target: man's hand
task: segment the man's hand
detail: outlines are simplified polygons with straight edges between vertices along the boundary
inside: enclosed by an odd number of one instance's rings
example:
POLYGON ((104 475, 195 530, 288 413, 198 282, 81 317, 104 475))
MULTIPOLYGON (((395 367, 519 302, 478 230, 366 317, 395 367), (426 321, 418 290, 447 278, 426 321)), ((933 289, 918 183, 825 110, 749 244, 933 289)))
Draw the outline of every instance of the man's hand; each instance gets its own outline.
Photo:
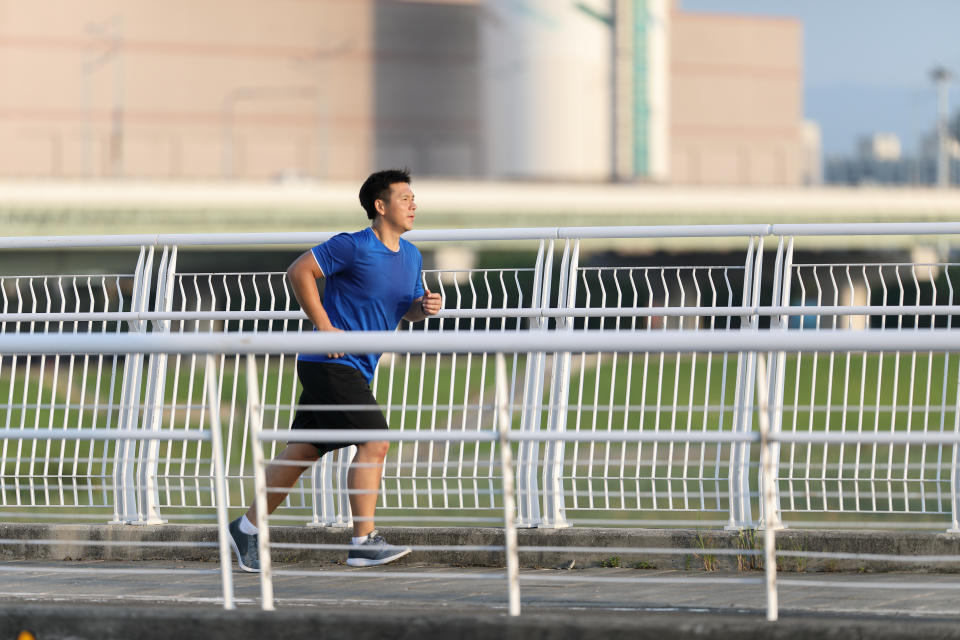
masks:
POLYGON ((428 288, 421 299, 421 310, 425 317, 436 315, 443 307, 442 296, 438 293, 431 292, 428 288))
MULTIPOLYGON (((329 326, 325 328, 318 328, 319 331, 339 332, 343 332, 343 330, 336 327, 329 323, 329 326)), ((327 357, 334 359, 340 358, 344 356, 344 353, 328 353, 327 357)))

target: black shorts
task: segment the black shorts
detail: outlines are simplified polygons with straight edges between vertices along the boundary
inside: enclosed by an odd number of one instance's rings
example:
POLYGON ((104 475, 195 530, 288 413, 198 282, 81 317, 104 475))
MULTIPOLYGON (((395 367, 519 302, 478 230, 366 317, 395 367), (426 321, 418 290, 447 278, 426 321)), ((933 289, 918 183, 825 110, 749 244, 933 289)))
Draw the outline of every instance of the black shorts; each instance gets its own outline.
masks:
MULTIPOLYGON (((298 405, 370 405, 372 409, 320 410, 297 409, 290 429, 388 429, 387 422, 366 380, 358 370, 348 365, 334 363, 297 360, 297 372, 302 388, 298 405)), ((357 442, 327 442, 319 443, 309 442, 316 447, 321 455, 333 450, 349 446, 357 442)))

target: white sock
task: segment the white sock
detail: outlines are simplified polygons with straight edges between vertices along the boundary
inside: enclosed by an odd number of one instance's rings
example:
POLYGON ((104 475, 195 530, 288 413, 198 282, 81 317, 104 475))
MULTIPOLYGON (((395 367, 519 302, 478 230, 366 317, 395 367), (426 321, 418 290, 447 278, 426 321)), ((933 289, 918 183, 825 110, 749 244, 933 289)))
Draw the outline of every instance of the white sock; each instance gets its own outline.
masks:
POLYGON ((355 545, 360 545, 367 541, 368 537, 369 536, 363 536, 359 537, 352 537, 352 544, 355 545))
POLYGON ((239 524, 239 528, 241 532, 247 535, 254 535, 258 534, 258 529, 249 520, 246 515, 243 515, 241 519, 239 524))

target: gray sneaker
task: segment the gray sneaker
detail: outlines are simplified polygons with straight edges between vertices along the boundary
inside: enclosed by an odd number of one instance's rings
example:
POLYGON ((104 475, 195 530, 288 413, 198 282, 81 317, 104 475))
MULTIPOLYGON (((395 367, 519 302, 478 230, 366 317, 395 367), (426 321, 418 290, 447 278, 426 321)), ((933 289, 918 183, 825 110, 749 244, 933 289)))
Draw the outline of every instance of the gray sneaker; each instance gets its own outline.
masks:
POLYGON ((246 572, 260 572, 260 567, 258 552, 258 535, 255 534, 251 535, 241 532, 239 525, 240 523, 240 517, 230 523, 228 527, 230 535, 230 542, 237 557, 239 568, 246 572))
POLYGON ((413 550, 409 547, 390 545, 385 540, 375 529, 367 535, 367 539, 361 544, 352 546, 348 554, 347 565, 357 567, 365 567, 385 564, 398 559, 408 554, 413 550))

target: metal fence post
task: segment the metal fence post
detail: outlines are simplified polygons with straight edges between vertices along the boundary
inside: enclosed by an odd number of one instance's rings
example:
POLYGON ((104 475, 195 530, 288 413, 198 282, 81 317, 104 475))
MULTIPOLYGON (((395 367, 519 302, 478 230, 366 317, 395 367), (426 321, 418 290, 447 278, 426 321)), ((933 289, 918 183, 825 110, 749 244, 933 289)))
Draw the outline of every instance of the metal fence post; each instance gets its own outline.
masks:
MULTIPOLYGON (((256 520, 254 524, 258 530, 258 556, 260 563, 261 605, 263 610, 274 610, 272 567, 270 553, 267 505, 267 491, 265 473, 265 464, 260 437, 262 429, 262 414, 257 391, 257 369, 255 356, 249 353, 246 357, 248 415, 250 416, 250 439, 253 461, 256 520)), ((208 366, 215 371, 211 355, 208 359, 208 366)), ((211 394, 215 399, 215 392, 211 390, 211 394)))
MULTIPOLYGON (((525 441, 519 445, 517 464, 517 479, 518 527, 537 527, 541 521, 537 469, 539 458, 539 444, 533 441, 525 441)), ((522 397, 521 422, 521 431, 539 431, 542 417, 542 402, 546 355, 542 352, 528 352, 522 397)), ((552 274, 552 261, 555 242, 551 239, 546 245, 541 241, 535 265, 531 305, 537 305, 542 311, 549 303, 552 274)), ((531 321, 531 329, 545 330, 549 322, 540 312, 540 316, 531 321)))
POLYGON ((337 451, 325 454, 312 467, 311 479, 313 484, 312 499, 312 519, 306 526, 319 527, 348 528, 352 526, 352 516, 349 503, 349 494, 341 488, 347 487, 347 475, 349 464, 356 450, 356 446, 352 445, 337 451), (338 491, 334 490, 333 479, 335 475, 338 480, 338 491), (337 462, 334 466, 333 456, 337 455, 337 462))
POLYGON ((496 353, 496 429, 499 435, 499 446, 501 467, 505 542, 504 546, 507 569, 509 616, 520 616, 520 609, 518 542, 516 526, 514 489, 511 445, 509 439, 511 424, 510 413, 507 408, 509 397, 505 359, 502 353, 496 353))
POLYGON ((351 528, 353 524, 348 487, 348 476, 351 464, 357 451, 356 444, 340 450, 337 453, 336 472, 338 481, 336 494, 337 506, 337 517, 335 522, 332 526, 343 528, 351 528))
MULTIPOLYGON (((758 401, 761 385, 766 383, 766 394, 765 401, 769 407, 769 432, 774 435, 779 434, 782 429, 784 407, 783 403, 786 362, 786 351, 768 353, 769 368, 766 375, 758 380, 758 401)), ((791 273, 793 265, 793 237, 789 238, 785 250, 783 236, 779 241, 775 266, 773 295, 771 301, 773 305, 789 306, 791 293, 791 273)), ((772 516, 768 516, 766 500, 760 500, 760 525, 763 529, 773 525, 780 530, 784 528, 780 516, 779 467, 781 447, 779 441, 772 441, 769 446, 772 463, 770 467, 772 496, 771 505, 775 511, 772 516)), ((787 315, 770 316, 771 329, 787 329, 789 325, 787 315)), ((760 473, 767 473, 766 468, 761 466, 760 473)), ((761 476, 760 487, 764 480, 761 476)))
MULTIPOLYGON (((729 490, 730 517, 726 530, 736 530, 753 526, 752 518, 749 479, 750 450, 748 443, 744 442, 731 445, 729 469, 729 490)), ((755 352, 740 352, 738 356, 733 425, 733 433, 749 433, 752 429, 752 408, 756 381, 755 360, 756 356, 755 352)), ((744 270, 744 283, 742 301, 743 306, 758 306, 762 263, 763 237, 750 239, 744 270)), ((744 324, 753 330, 758 326, 758 315, 754 313, 741 317, 741 328, 744 324)))
MULTIPOLYGON (((540 528, 564 528, 570 526, 565 517, 565 504, 562 479, 564 464, 565 442, 557 440, 549 440, 544 447, 543 490, 543 514, 540 528)), ((568 411, 571 364, 572 356, 571 352, 554 353, 554 363, 547 426, 548 433, 565 432, 568 411)), ((563 254, 558 285, 557 308, 573 307, 575 303, 580 244, 578 239, 571 242, 567 241, 563 254)), ((574 317, 557 318, 557 330, 571 332, 574 327, 574 317)))
MULTIPOLYGON (((954 444, 952 448, 950 482, 951 500, 951 525, 947 532, 950 533, 960 533, 960 444, 954 444)), ((958 389, 954 413, 954 433, 960 435, 960 389, 958 389)))
MULTIPOLYGON (((767 520, 764 530, 764 563, 768 621, 776 621, 778 617, 778 595, 776 581, 776 557, 775 532, 779 527, 779 512, 775 502, 776 486, 774 466, 776 464, 772 454, 770 421, 771 414, 767 387, 759 383, 757 387, 758 405, 758 417, 760 436, 761 481, 760 486, 761 500, 767 520)), ((762 380, 766 377, 766 366, 764 356, 758 353, 757 362, 758 377, 762 380)))
POLYGON ((336 526, 337 517, 336 506, 333 493, 332 474, 332 463, 329 455, 324 455, 312 466, 310 475, 312 486, 311 496, 312 514, 312 520, 307 523, 307 527, 323 527, 336 526))
MULTIPOLYGON (((958 450, 960 450, 960 445, 954 444, 952 448, 950 484, 951 498, 951 525, 946 532, 951 533, 960 533, 960 495, 960 464, 958 464, 958 450)), ((955 416, 955 423, 954 434, 960 434, 960 397, 958 400, 955 416)))
MULTIPOLYGON (((134 458, 136 442, 129 439, 116 442, 112 475, 114 503, 114 518, 109 524, 124 524, 138 521, 136 481, 134 458)), ((137 425, 140 408, 143 357, 141 353, 126 354, 120 398, 120 406, 117 429, 132 430, 137 425)), ((143 312, 147 310, 153 262, 154 248, 142 246, 134 275, 133 289, 131 297, 131 312, 143 312)), ((145 332, 147 323, 141 320, 132 320, 127 323, 130 332, 145 332)))
MULTIPOLYGON (((137 464, 138 496, 140 518, 136 524, 162 524, 166 522, 161 516, 159 506, 159 488, 157 482, 157 471, 159 464, 160 440, 149 440, 141 443, 137 464)), ((161 430, 168 358, 167 354, 159 353, 150 355, 148 359, 144 414, 142 424, 142 430, 157 432, 161 430)), ((176 272, 177 247, 164 247, 157 275, 157 289, 153 310, 168 312, 172 310, 174 279, 176 272)), ((154 332, 168 334, 170 330, 170 320, 155 320, 152 327, 154 332)))
POLYGON ((228 503, 222 434, 216 385, 214 381, 216 374, 216 366, 212 355, 206 355, 205 395, 210 417, 211 451, 218 531, 222 583, 224 596, 224 609, 235 609, 232 576, 232 555, 228 540, 228 517, 227 513, 228 503))

